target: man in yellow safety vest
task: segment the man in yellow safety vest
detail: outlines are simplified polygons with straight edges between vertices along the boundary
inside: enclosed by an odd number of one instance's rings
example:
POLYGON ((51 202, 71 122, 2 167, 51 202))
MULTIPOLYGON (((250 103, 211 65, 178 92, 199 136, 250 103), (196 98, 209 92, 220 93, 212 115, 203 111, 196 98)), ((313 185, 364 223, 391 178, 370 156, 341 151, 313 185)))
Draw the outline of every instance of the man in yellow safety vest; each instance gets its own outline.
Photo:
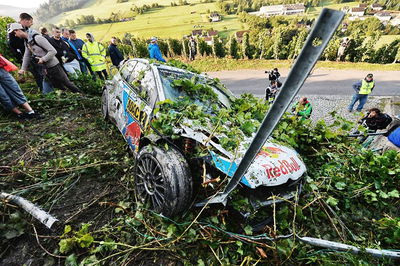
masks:
POLYGON ((360 112, 367 101, 369 93, 370 94, 375 87, 375 83, 373 78, 373 74, 368 74, 365 78, 365 79, 359 81, 354 84, 353 83, 353 88, 356 92, 353 96, 350 104, 348 107, 348 111, 351 112, 353 111, 353 107, 358 100, 359 103, 356 109, 359 113, 360 112))
POLYGON ((87 40, 82 47, 82 56, 87 59, 91 66, 92 71, 97 73, 97 74, 100 78, 100 79, 104 80, 108 78, 108 75, 106 69, 106 50, 104 46, 100 43, 95 41, 93 36, 91 33, 87 33, 86 36, 87 40))

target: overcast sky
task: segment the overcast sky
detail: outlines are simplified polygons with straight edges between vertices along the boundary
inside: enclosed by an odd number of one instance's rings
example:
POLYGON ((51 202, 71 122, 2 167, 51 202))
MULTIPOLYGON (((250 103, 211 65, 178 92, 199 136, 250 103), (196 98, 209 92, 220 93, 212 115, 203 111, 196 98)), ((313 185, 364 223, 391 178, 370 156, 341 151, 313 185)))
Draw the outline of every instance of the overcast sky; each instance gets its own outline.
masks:
POLYGON ((40 4, 44 2, 48 2, 48 0, 0 0, 0 5, 8 5, 12 6, 21 7, 32 8, 39 7, 40 4))

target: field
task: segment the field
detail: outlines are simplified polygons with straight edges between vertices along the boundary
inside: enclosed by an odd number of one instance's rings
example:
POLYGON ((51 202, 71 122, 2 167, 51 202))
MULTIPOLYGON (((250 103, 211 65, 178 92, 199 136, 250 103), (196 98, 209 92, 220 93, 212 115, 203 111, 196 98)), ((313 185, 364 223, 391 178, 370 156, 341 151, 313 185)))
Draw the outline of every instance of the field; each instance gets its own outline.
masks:
POLYGON ((307 10, 307 13, 310 14, 317 15, 321 12, 322 8, 327 8, 339 10, 344 7, 354 7, 358 6, 359 2, 353 1, 355 2, 349 2, 337 4, 332 4, 332 1, 328 0, 324 0, 326 1, 322 1, 322 5, 318 7, 312 7, 307 10))
MULTIPOLYGON (((216 10, 215 3, 198 3, 190 5, 171 7, 169 1, 163 0, 157 2, 165 7, 153 9, 141 15, 137 15, 133 21, 96 25, 87 25, 76 28, 79 36, 83 36, 87 32, 92 32, 98 40, 102 41, 107 40, 112 36, 122 37, 127 32, 139 37, 148 38, 152 36, 157 36, 163 38, 180 38, 184 35, 190 34, 193 29, 212 29, 220 31, 220 36, 227 36, 243 28, 236 15, 230 15, 224 16, 222 21, 213 23, 208 22, 207 15, 210 11, 216 10)), ((136 1, 119 4, 115 4, 115 0, 103 0, 99 4, 81 9, 68 12, 49 21, 53 23, 62 23, 67 19, 75 19, 83 15, 93 14, 96 17, 107 18, 111 12, 123 12, 129 16, 129 10, 133 4, 140 6, 145 3, 150 4, 157 1, 136 1)))

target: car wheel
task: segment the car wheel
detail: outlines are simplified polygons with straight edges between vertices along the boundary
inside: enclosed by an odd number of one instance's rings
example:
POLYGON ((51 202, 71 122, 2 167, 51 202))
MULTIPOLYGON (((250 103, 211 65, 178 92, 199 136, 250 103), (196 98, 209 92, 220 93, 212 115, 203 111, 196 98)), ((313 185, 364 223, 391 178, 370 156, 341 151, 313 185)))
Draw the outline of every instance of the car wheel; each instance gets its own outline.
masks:
POLYGON ((192 178, 188 164, 183 155, 173 148, 167 150, 151 145, 144 147, 140 150, 136 164, 136 173, 135 182, 137 195, 140 200, 151 207, 151 209, 166 216, 170 217, 184 212, 189 206, 192 200, 193 188, 192 178))
POLYGON ((101 108, 103 118, 106 120, 108 119, 108 91, 106 87, 104 87, 103 90, 101 99, 102 105, 102 110, 101 108))

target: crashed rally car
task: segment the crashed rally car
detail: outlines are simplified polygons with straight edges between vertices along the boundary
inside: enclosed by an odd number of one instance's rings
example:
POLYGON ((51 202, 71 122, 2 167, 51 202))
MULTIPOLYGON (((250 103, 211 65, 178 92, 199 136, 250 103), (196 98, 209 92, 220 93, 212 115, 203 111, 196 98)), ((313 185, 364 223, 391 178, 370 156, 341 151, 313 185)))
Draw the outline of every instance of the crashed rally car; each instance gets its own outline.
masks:
MULTIPOLYGON (((156 211, 170 217, 182 213, 193 203, 200 201, 222 189, 233 175, 255 133, 256 127, 247 133, 235 129, 238 123, 231 114, 236 97, 218 81, 200 74, 143 59, 131 59, 124 62, 112 80, 107 81, 102 96, 102 112, 105 118, 113 122, 118 128, 136 157, 135 188, 137 197, 156 211), (240 143, 233 145, 231 139, 239 136, 240 143)), ((271 205, 272 201, 269 197, 273 194, 286 199, 294 197, 300 188, 306 168, 296 151, 276 142, 271 137, 265 144, 236 188, 249 198, 252 205, 258 207, 271 205)), ((245 119, 257 123, 250 115, 246 114, 245 119)))

